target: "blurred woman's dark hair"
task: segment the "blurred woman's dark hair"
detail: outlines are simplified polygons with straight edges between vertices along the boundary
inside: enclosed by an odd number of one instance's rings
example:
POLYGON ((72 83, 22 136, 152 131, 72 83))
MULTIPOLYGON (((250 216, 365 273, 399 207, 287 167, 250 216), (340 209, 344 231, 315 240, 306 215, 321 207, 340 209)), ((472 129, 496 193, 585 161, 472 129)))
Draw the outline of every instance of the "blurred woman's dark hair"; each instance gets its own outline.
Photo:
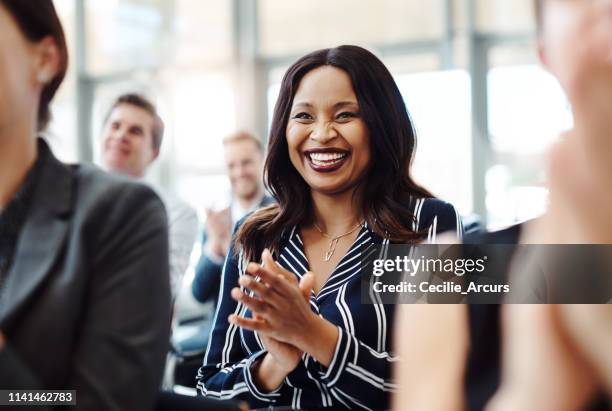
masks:
POLYGON ((266 246, 274 251, 278 250, 283 231, 289 227, 307 222, 312 218, 310 188, 292 164, 289 157, 286 130, 294 96, 303 77, 312 70, 322 66, 331 66, 341 69, 349 75, 359 104, 360 112, 368 131, 371 154, 369 167, 361 182, 363 203, 361 211, 370 228, 376 233, 395 242, 412 243, 421 239, 421 234, 413 231, 412 227, 415 217, 412 212, 413 201, 418 198, 432 197, 431 193, 414 182, 409 173, 416 144, 415 131, 401 94, 391 74, 385 66, 374 54, 358 46, 345 45, 335 48, 319 50, 302 57, 288 69, 282 81, 280 92, 274 111, 269 139, 268 152, 264 170, 265 185, 279 203, 253 213, 240 227, 236 236, 236 250, 242 245, 247 260, 254 260, 266 246))
POLYGON ((31 42, 36 43, 48 36, 52 37, 57 45, 60 55, 60 61, 57 74, 45 86, 42 91, 39 103, 38 116, 38 130, 41 131, 46 127, 50 120, 50 112, 49 105, 66 74, 68 63, 68 52, 63 29, 54 6, 52 0, 0 0, 0 6, 3 6, 14 19, 25 38, 31 42))

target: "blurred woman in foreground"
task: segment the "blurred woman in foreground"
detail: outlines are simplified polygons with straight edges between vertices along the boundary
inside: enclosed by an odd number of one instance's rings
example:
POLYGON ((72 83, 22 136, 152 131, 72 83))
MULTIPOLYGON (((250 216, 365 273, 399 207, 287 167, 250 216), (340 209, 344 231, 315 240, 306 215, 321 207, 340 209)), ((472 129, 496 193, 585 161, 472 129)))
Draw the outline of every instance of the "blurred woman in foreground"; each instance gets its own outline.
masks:
POLYGON ((45 141, 37 136, 45 129, 50 117, 49 105, 65 74, 68 60, 63 31, 51 0, 0 0, 0 389, 76 390, 78 397, 63 395, 63 404, 76 401, 80 410, 151 409, 158 392, 168 342, 170 315, 167 227, 164 205, 149 188, 112 177, 91 166, 66 166, 55 158, 45 141))

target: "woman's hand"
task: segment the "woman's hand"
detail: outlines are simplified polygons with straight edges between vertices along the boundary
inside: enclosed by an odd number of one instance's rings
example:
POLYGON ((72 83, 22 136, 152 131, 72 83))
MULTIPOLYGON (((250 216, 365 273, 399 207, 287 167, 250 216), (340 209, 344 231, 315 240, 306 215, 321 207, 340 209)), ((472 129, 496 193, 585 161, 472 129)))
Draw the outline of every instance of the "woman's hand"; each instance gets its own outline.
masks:
MULTIPOLYGON (((292 345, 274 338, 264 333, 258 333, 261 342, 267 353, 255 369, 255 373, 258 386, 269 392, 274 390, 281 384, 285 377, 297 367, 302 357, 303 351, 292 345)), ((309 303, 310 293, 312 286, 305 282, 303 285, 304 289, 300 293, 307 305, 309 303)), ((240 302, 245 302, 245 296, 250 297, 244 293, 238 288, 232 289, 232 297, 240 302)), ((296 285, 298 284, 297 280, 293 274, 286 271, 282 273, 288 281, 296 285)), ((251 307, 249 307, 253 313, 254 320, 264 322, 265 318, 259 313, 251 307)), ((240 325, 236 320, 241 318, 232 314, 228 319, 232 323, 240 325)), ((253 270, 247 272, 254 273, 256 268, 250 266, 253 270)), ((240 280, 238 284, 243 284, 240 280)))
POLYGON ((264 335, 260 335, 260 339, 265 349, 271 357, 274 362, 274 365, 286 374, 288 374, 294 370, 300 362, 303 352, 297 348, 289 344, 285 343, 264 335))
POLYGON ((286 270, 275 262, 267 249, 262 254, 263 265, 250 263, 247 268, 248 276, 241 276, 238 284, 254 292, 253 296, 248 295, 236 287, 232 292, 232 297, 243 303, 253 312, 257 314, 252 320, 234 315, 230 316, 229 321, 241 327, 258 332, 259 334, 290 345, 308 353, 324 365, 330 364, 338 337, 337 328, 314 313, 311 309, 309 303, 310 294, 314 283, 314 275, 310 272, 305 274, 299 282, 294 274, 286 270), (254 277, 259 277, 262 281, 257 281, 254 277))
MULTIPOLYGON (((296 368, 300 361, 302 355, 302 351, 293 346, 263 335, 259 335, 261 341, 267 353, 255 369, 254 372, 257 385, 268 392, 275 390, 283 381, 286 376, 296 368)), ((255 316, 261 319, 256 313, 255 316)))
POLYGON ((246 270, 250 275, 242 276, 239 280, 240 285, 253 292, 253 297, 237 288, 232 289, 232 297, 246 305, 253 312, 258 314, 251 319, 243 318, 234 315, 230 317, 230 321, 239 326, 247 328, 286 343, 296 346, 306 332, 305 326, 312 322, 312 317, 316 316, 311 310, 306 296, 310 297, 313 281, 313 273, 306 273, 299 284, 294 275, 274 262, 268 250, 264 250, 262 257, 263 264, 250 263, 246 270), (257 281, 256 277, 260 277, 261 281, 257 281))

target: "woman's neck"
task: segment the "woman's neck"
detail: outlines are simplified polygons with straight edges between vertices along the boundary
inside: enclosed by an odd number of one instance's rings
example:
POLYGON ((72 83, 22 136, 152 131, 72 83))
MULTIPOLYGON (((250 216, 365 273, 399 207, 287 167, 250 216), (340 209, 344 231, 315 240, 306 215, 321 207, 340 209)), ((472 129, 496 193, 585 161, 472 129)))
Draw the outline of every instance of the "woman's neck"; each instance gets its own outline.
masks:
POLYGON ((337 195, 328 195, 316 192, 312 192, 313 212, 314 223, 322 230, 332 236, 340 235, 354 228, 363 218, 361 207, 360 194, 358 193, 354 195, 355 191, 351 190, 337 195))
POLYGON ((4 209, 14 196, 19 189, 28 172, 32 167, 37 155, 36 139, 34 137, 34 131, 28 127, 16 125, 11 127, 7 127, 0 129, 0 210, 4 209))

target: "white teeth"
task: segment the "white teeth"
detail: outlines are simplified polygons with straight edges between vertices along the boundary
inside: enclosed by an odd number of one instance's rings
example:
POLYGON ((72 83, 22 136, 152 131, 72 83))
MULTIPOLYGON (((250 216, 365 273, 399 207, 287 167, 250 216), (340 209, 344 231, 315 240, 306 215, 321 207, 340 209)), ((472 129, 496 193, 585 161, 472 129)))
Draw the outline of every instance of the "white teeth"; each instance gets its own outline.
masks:
POLYGON ((309 153, 309 156, 312 163, 317 166, 328 166, 332 165, 337 164, 343 160, 347 155, 346 153, 309 153))
POLYGON ((310 156, 311 160, 316 161, 326 161, 326 162, 338 160, 343 158, 347 155, 344 153, 310 153, 310 156))

